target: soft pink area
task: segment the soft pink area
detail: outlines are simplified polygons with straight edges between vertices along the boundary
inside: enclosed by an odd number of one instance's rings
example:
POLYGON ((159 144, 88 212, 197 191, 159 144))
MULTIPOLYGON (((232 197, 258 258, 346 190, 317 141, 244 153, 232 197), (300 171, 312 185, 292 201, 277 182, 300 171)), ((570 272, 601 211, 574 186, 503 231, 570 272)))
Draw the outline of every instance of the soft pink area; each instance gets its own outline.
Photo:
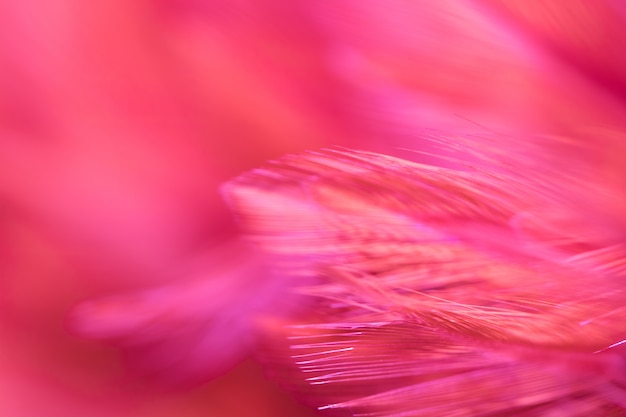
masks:
MULTIPOLYGON (((255 364, 248 362, 226 374, 253 350, 258 320, 290 311, 282 287, 260 262, 238 248, 236 228, 217 190, 221 182, 283 154, 337 144, 399 154, 398 147, 427 149, 420 136, 430 128, 455 133, 484 131, 562 136, 583 143, 604 191, 624 187, 624 59, 619 53, 625 37, 623 8, 616 2, 548 1, 545 7, 493 0, 336 0, 234 0, 28 0, 0 2, 0 353, 0 415, 21 417, 124 416, 280 416, 307 415, 265 381, 255 364), (222 378, 200 389, 181 392, 154 387, 166 379, 204 381, 221 374, 222 378), (114 342, 109 346, 77 335, 77 331, 114 342)), ((607 227, 626 225, 622 206, 599 194, 600 212, 589 207, 589 217, 613 216, 607 227)))

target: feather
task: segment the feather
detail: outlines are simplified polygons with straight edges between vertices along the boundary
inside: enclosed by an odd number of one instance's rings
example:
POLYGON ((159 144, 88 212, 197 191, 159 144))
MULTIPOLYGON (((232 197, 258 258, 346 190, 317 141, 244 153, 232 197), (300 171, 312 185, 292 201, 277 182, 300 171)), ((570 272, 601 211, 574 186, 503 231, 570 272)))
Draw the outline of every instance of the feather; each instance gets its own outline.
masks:
POLYGON ((225 186, 224 193, 249 238, 274 259, 283 272, 293 277, 295 290, 314 299, 314 311, 300 322, 274 325, 274 331, 286 344, 274 343, 267 353, 276 378, 322 410, 367 417, 474 416, 617 416, 626 413, 626 370, 621 342, 626 338, 623 282, 626 249, 617 236, 585 217, 597 207, 581 205, 581 196, 592 189, 594 178, 550 158, 578 145, 554 138, 510 142, 515 152, 506 153, 488 137, 443 139, 434 134, 432 140, 462 153, 454 167, 432 166, 362 151, 334 149, 286 157, 239 177, 225 186))

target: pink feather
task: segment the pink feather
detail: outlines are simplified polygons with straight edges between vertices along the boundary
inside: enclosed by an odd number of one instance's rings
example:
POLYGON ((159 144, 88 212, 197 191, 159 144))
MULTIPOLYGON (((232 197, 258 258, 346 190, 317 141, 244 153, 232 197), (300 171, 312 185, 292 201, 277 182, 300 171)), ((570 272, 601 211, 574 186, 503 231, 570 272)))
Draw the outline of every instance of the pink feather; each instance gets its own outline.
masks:
POLYGON ((373 153, 348 150, 330 150, 286 157, 242 176, 224 187, 225 194, 250 239, 273 258, 283 273, 294 277, 296 291, 310 296, 316 304, 313 313, 296 323, 275 323, 272 328, 285 342, 271 344, 266 357, 276 378, 321 410, 367 417, 476 416, 615 416, 626 413, 626 368, 621 343, 626 337, 623 281, 626 274, 626 255, 620 219, 612 216, 600 187, 582 144, 547 138, 528 140, 479 136, 468 138, 442 138, 434 133, 430 139, 447 150, 446 168, 421 164, 373 153))

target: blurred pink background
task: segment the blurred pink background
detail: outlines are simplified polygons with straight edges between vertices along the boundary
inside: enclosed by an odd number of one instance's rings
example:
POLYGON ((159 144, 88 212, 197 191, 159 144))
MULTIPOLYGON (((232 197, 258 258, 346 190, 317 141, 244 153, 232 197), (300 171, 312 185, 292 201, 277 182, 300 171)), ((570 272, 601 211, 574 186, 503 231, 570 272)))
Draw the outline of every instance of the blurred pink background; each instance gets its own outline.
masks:
MULTIPOLYGON (((590 160, 608 188, 624 186, 623 132, 626 91, 624 7, 612 1, 390 0, 292 0, 92 0, 0 0, 0 384, 0 415, 23 417, 124 416, 305 416, 310 414, 263 377, 261 368, 249 355, 254 351, 254 319, 259 315, 280 313, 285 306, 274 304, 282 289, 244 246, 238 246, 236 229, 219 194, 220 183, 279 155, 338 144, 410 157, 398 148, 429 149, 419 136, 430 128, 454 134, 490 131, 506 134, 546 134, 589 143, 590 160), (132 362, 145 359, 136 370, 132 362)), ((614 214, 622 221, 621 207, 614 207, 614 214)))

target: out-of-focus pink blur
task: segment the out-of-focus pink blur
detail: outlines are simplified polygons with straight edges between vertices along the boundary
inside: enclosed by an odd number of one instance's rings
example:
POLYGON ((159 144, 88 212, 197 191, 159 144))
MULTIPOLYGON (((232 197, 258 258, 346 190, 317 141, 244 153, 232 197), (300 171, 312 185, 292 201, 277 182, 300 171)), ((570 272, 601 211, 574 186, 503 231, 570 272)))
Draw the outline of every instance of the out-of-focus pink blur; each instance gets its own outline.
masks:
POLYGON ((336 0, 233 0, 30 0, 0 2, 0 331, 0 415, 23 417, 124 416, 291 416, 308 414, 263 378, 259 366, 249 359, 256 337, 255 319, 290 311, 289 303, 281 304, 286 286, 241 244, 218 190, 222 182, 281 154, 330 145, 343 145, 398 154, 400 147, 424 148, 418 137, 429 128, 460 134, 484 130, 506 133, 562 135, 580 141, 594 138, 590 147, 602 178, 613 186, 621 186, 624 175, 622 131, 626 93, 624 10, 611 1, 585 2, 562 0, 543 2, 484 0, 336 0))

